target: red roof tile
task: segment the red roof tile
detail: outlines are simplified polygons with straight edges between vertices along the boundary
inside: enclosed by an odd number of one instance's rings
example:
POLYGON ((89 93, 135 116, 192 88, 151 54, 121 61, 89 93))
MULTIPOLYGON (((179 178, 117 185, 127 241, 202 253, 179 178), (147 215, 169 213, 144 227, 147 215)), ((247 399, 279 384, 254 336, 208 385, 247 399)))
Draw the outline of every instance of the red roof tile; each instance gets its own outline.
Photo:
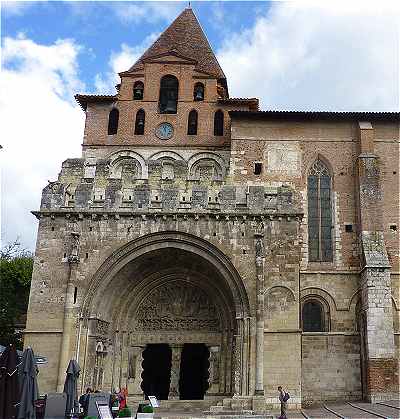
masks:
POLYGON ((135 71, 143 69, 143 61, 163 55, 171 52, 175 55, 187 58, 196 61, 195 69, 213 76, 220 79, 226 79, 225 75, 216 58, 204 33, 192 9, 188 8, 183 11, 128 71, 135 71))
POLYGON ((100 102, 111 103, 117 100, 117 96, 115 95, 95 95, 76 94, 74 97, 79 104, 83 110, 86 110, 88 102, 89 103, 98 103, 100 102))

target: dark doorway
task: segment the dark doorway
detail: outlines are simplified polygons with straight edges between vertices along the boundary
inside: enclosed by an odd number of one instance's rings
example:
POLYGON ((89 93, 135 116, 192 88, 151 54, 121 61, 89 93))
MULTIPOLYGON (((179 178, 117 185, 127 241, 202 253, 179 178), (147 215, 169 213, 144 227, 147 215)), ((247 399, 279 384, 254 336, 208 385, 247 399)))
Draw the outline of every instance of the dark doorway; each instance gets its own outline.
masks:
POLYGON ((179 391, 181 400, 195 400, 204 399, 205 392, 207 391, 208 387, 209 349, 203 344, 185 344, 182 351, 181 359, 180 374, 179 391))
POLYGON ((171 366, 171 350, 168 344, 148 344, 143 353, 143 358, 142 389, 147 397, 150 395, 154 395, 160 400, 167 400, 168 398, 170 384, 171 366))

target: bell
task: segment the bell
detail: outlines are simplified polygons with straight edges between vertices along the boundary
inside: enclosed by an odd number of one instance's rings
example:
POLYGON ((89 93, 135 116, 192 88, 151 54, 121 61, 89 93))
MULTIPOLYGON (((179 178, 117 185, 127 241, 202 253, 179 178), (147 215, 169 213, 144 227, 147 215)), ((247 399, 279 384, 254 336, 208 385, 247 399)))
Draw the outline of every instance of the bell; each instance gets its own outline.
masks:
POLYGON ((200 101, 203 100, 203 93, 200 89, 196 91, 195 99, 196 101, 200 101))
POLYGON ((144 123, 143 119, 140 119, 138 122, 138 126, 141 127, 145 126, 144 125, 144 123))
POLYGON ((176 101, 172 100, 168 100, 165 108, 165 112, 168 113, 176 113, 176 101))
POLYGON ((141 99, 142 97, 142 93, 143 93, 142 89, 138 88, 136 88, 134 94, 136 99, 141 99))

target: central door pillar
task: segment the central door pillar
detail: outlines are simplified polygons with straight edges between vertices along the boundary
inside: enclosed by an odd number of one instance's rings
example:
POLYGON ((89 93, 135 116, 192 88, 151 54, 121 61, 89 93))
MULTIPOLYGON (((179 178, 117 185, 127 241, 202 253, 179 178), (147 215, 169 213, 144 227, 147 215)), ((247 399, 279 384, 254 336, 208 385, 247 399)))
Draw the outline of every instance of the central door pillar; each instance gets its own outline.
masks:
POLYGON ((206 394, 210 395, 219 394, 219 387, 220 365, 220 346, 209 346, 208 344, 209 355, 208 384, 208 388, 206 394))
POLYGON ((128 394, 138 396, 143 394, 143 391, 141 387, 142 381, 142 375, 143 369, 142 365, 143 359, 143 352, 146 346, 135 346, 130 349, 128 355, 128 394))
POLYGON ((173 400, 178 399, 179 401, 179 383, 180 373, 181 357, 183 345, 175 344, 171 345, 171 349, 172 353, 171 358, 171 375, 169 392, 169 396, 168 398, 173 400))

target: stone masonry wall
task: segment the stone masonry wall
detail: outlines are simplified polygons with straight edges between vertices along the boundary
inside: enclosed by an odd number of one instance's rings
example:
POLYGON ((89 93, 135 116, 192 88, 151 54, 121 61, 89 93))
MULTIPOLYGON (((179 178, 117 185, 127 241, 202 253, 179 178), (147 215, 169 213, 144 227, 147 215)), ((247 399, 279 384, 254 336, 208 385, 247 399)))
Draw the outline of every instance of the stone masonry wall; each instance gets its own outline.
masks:
POLYGON ((362 397, 361 388, 360 347, 360 339, 358 334, 338 334, 308 333, 302 335, 302 381, 303 403, 308 404, 332 400, 358 400, 362 397))

